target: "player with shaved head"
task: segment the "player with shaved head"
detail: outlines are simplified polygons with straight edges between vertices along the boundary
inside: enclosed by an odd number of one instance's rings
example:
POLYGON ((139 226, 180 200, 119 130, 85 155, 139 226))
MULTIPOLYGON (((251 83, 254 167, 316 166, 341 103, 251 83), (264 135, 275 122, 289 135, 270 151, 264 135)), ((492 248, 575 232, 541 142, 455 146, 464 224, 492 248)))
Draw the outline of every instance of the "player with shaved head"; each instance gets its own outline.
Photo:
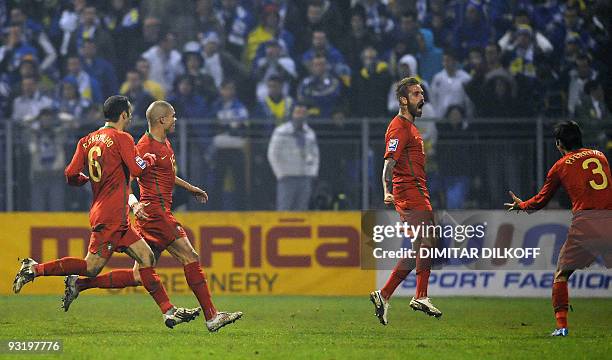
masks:
MULTIPOLYGON (((151 248, 158 259, 165 249, 183 265, 186 280, 203 309, 208 330, 213 332, 237 320, 242 316, 242 312, 225 312, 217 311, 212 301, 206 278, 201 268, 198 255, 190 242, 184 229, 171 213, 172 193, 175 184, 190 192, 201 203, 207 202, 208 196, 205 191, 176 176, 177 170, 174 151, 167 137, 169 133, 174 132, 177 119, 174 108, 169 102, 159 100, 152 103, 145 112, 149 130, 142 136, 137 145, 138 152, 155 154, 157 161, 151 171, 138 178, 140 193, 140 201, 131 193, 128 203, 137 219, 137 229, 151 248)), ((95 279, 77 279, 76 275, 66 282, 66 295, 63 306, 66 310, 81 291, 92 288, 120 288, 140 285, 141 281, 138 275, 138 264, 134 264, 134 269, 121 269, 102 275, 95 279), (131 282, 113 283, 105 280, 118 274, 133 274, 131 282)))

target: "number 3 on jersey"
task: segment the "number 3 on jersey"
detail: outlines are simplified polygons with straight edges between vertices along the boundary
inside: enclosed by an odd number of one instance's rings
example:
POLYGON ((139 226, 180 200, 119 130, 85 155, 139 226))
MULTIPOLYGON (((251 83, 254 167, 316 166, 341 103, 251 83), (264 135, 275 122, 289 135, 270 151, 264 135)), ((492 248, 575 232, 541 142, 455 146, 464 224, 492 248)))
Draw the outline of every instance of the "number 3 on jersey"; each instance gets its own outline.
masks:
POLYGON ((100 182, 102 175, 102 170, 100 162, 98 161, 98 157, 100 157, 102 153, 100 146, 94 146, 89 150, 88 155, 88 166, 90 180, 96 182, 100 182), (95 153, 95 158, 94 156, 95 153))
POLYGON ((598 183, 594 180, 589 180, 589 184, 593 189, 597 190, 601 190, 607 188, 608 184, 608 180, 601 163, 599 159, 595 158, 589 158, 582 162, 582 169, 589 169, 589 164, 594 163, 596 164, 596 168, 592 169, 592 173, 596 175, 600 175, 602 179, 601 183, 598 183))

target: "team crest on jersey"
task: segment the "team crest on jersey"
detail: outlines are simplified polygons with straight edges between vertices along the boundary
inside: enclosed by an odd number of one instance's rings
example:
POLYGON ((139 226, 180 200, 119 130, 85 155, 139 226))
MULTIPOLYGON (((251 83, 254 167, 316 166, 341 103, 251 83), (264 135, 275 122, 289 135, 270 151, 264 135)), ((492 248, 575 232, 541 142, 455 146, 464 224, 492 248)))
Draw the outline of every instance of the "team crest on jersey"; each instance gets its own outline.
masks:
POLYGON ((135 160, 137 164, 141 169, 145 169, 146 167, 146 162, 139 156, 137 156, 136 155, 135 160))
POLYGON ((388 148, 387 151, 395 151, 397 150, 398 142, 399 144, 399 139, 390 139, 388 144, 388 148))

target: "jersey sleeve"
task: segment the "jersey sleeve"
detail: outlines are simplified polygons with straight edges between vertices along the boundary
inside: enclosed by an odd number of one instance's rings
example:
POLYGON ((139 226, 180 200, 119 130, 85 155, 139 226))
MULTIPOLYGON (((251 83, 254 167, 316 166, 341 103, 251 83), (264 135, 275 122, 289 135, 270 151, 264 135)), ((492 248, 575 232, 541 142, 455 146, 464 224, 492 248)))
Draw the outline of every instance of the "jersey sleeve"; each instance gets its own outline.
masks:
POLYGON ((555 164, 549 171, 546 178, 545 182, 539 193, 530 199, 519 204, 520 208, 523 210, 537 210, 541 209, 547 205, 547 204, 554 195, 560 185, 560 178, 558 172, 558 166, 555 164))
POLYGON ((389 129, 388 138, 386 145, 384 159, 392 158, 396 161, 398 161, 400 157, 402 150, 407 144, 409 138, 408 134, 406 130, 401 128, 393 128, 389 129))
POLYGON ((70 185, 75 186, 81 186, 87 183, 89 179, 82 172, 84 165, 84 156, 82 144, 83 139, 80 139, 76 147, 73 157, 71 161, 65 169, 64 173, 66 178, 66 182, 70 185))
POLYGON ((122 133, 119 137, 119 149, 121 158, 123 162, 128 168, 131 177, 139 177, 143 172, 147 166, 147 163, 138 155, 137 150, 132 137, 126 133, 122 133))

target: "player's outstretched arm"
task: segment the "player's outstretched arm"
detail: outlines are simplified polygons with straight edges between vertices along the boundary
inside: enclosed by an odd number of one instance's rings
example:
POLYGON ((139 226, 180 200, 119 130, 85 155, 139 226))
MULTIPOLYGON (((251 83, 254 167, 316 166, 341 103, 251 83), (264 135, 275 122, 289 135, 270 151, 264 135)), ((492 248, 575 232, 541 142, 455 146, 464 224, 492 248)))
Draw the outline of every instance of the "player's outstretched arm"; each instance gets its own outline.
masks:
POLYGON ((81 144, 81 140, 78 141, 75 152, 71 161, 69 165, 65 169, 65 175, 67 183, 72 186, 81 186, 85 184, 89 181, 89 177, 82 173, 82 170, 84 166, 84 156, 81 144))
POLYGON ((189 192, 201 203, 206 203, 208 200, 208 196, 206 192, 200 188, 191 184, 177 176, 175 176, 175 184, 178 186, 183 188, 189 192))
POLYGON ((560 185, 560 179, 557 170, 557 166, 553 166, 548 173, 544 184, 538 193, 534 196, 526 201, 522 201, 510 191, 510 195, 513 199, 513 203, 507 203, 504 205, 509 206, 508 211, 519 210, 524 210, 529 213, 539 210, 545 207, 556 192, 560 185))
POLYGON ((384 201, 385 205, 390 205, 394 204, 394 198, 392 193, 392 189, 393 169, 396 163, 396 161, 392 158, 386 158, 384 164, 382 175, 382 179, 384 195, 384 201))

